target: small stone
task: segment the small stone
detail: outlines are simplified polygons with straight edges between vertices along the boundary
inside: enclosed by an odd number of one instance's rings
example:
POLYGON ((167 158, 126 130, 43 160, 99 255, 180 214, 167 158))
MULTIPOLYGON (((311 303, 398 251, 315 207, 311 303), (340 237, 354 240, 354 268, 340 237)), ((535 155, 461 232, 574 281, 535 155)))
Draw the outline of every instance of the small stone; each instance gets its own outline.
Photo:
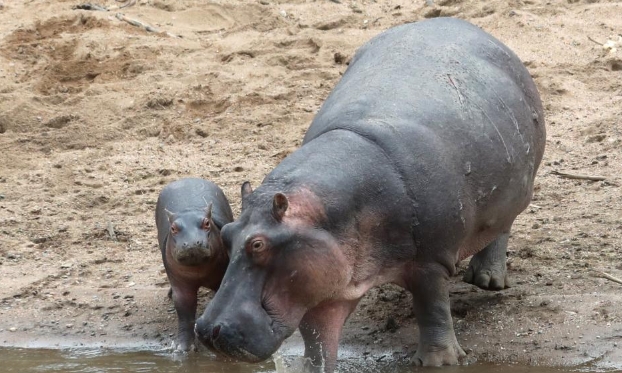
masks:
POLYGON ((590 136, 586 139, 586 143, 590 143, 601 142, 607 137, 605 134, 599 134, 591 136, 590 136))
POLYGON ((4 194, 0 194, 0 200, 1 200, 5 199, 5 195, 4 194))
POLYGON ((334 55, 334 62, 338 64, 343 64, 346 62, 347 58, 345 55, 339 52, 336 52, 334 55))
POLYGON ((131 283, 128 283, 126 287, 132 287, 136 285, 134 282, 129 282, 131 283))
POLYGON ((244 170, 244 168, 240 166, 236 166, 234 169, 235 172, 240 172, 244 170))
POLYGON ((287 17, 287 12, 285 10, 281 10, 280 13, 281 16, 285 18, 287 17))
POLYGON ((9 328, 10 333, 11 332, 13 332, 17 331, 17 328, 16 327, 13 327, 9 328))
POLYGON ((205 138, 209 136, 209 132, 208 132, 202 128, 196 128, 195 131, 195 133, 199 136, 203 138, 205 138))
POLYGON ((67 324, 64 326, 68 329, 74 328, 72 327, 75 325, 72 324, 67 324))

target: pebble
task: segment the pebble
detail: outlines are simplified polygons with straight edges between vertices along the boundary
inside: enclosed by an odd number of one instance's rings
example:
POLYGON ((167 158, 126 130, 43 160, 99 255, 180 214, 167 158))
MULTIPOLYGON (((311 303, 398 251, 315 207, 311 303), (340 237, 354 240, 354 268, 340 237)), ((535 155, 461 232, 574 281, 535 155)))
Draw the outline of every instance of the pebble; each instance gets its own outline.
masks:
POLYGON ((66 328, 71 329, 69 328, 73 328, 74 325, 72 324, 66 324, 66 326, 65 324, 66 328))
POLYGON ((11 332, 13 332, 17 331, 17 328, 16 327, 13 327, 9 328, 10 333, 11 332))
POLYGON ((285 10, 281 10, 280 12, 281 16, 286 18, 287 16, 287 12, 285 10))

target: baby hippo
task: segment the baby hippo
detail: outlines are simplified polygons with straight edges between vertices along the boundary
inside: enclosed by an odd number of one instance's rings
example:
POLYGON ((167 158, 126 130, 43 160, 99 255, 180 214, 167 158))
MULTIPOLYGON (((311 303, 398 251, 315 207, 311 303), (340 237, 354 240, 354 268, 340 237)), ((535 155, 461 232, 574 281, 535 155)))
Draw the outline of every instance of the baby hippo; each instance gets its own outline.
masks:
POLYGON ((156 209, 156 224, 158 232, 158 239, 163 261, 171 287, 171 295, 178 317, 178 333, 174 348, 178 351, 196 350, 194 328, 197 304, 197 291, 202 286, 216 291, 219 287, 229 262, 229 257, 221 239, 220 228, 233 220, 232 212, 228 201, 221 189, 212 182, 197 178, 185 178, 170 183, 160 192, 156 209))

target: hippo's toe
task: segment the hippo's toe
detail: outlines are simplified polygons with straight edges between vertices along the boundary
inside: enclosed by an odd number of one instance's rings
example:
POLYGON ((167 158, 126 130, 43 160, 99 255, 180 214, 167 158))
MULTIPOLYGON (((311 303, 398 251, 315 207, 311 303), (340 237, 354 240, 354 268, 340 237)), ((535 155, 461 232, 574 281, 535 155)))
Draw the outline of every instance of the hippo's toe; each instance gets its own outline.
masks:
POLYGON ((466 356, 466 354, 456 341, 455 343, 451 343, 447 346, 438 346, 422 345, 418 346, 417 351, 413 359, 412 363, 417 366, 432 366, 455 365, 461 364, 466 356))
POLYGON ((505 268, 501 274, 499 270, 493 270, 478 268, 474 265, 470 264, 463 278, 465 282, 473 284, 485 290, 501 290, 509 287, 506 270, 505 272, 505 268))
POLYGON ((506 266, 506 257, 507 243, 509 234, 506 233, 501 235, 484 249, 473 256, 469 264, 469 266, 463 278, 465 282, 473 284, 485 290, 500 290, 509 287, 506 266))

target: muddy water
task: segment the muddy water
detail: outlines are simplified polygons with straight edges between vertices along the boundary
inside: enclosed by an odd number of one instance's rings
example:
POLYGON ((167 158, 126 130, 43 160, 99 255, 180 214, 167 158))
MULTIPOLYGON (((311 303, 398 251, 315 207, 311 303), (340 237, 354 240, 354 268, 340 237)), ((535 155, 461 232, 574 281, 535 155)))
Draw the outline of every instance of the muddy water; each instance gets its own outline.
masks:
MULTIPOLYGON (((288 364, 296 365, 297 361, 283 364, 282 358, 277 358, 276 367, 274 362, 254 365, 220 361, 207 353, 193 354, 186 356, 173 355, 167 352, 94 349, 72 349, 64 350, 0 348, 0 371, 4 373, 49 372, 76 373, 167 373, 171 372, 202 373, 265 373, 269 372, 284 373, 298 373, 300 369, 283 367, 288 364)), ((470 366, 423 369, 410 366, 403 362, 389 362, 375 363, 373 359, 366 360, 348 360, 340 362, 339 372, 357 372, 399 373, 414 372, 456 373, 547 373, 568 372, 568 369, 489 365, 475 364, 470 366)))

